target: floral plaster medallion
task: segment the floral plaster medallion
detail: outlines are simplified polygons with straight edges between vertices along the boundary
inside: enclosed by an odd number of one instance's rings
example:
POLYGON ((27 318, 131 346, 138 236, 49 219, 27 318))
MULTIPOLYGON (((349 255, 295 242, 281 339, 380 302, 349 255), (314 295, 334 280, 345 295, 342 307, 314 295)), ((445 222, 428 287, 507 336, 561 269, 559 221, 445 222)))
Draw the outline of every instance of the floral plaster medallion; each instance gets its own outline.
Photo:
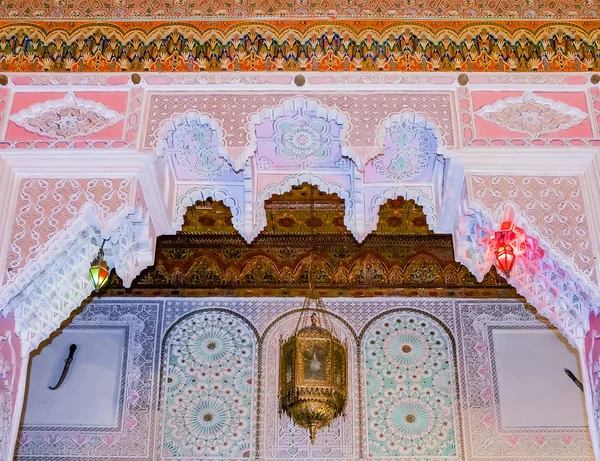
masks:
POLYGON ((314 161, 319 162, 327 160, 330 155, 332 140, 329 123, 324 119, 316 117, 309 117, 301 111, 293 117, 284 117, 277 119, 274 126, 275 132, 274 140, 276 145, 276 152, 279 157, 290 160, 296 160, 304 166, 308 161, 314 161))
POLYGON ((503 99, 481 108, 475 112, 481 118, 508 130, 527 134, 531 137, 536 137, 540 135, 568 129, 580 124, 588 117, 586 113, 575 107, 570 106, 564 103, 541 97, 531 92, 526 92, 522 96, 503 99))
POLYGON ((73 93, 69 93, 61 99, 35 104, 11 116, 10 120, 30 132, 61 140, 67 140, 79 137, 87 136, 97 133, 106 128, 114 125, 123 119, 123 115, 97 102, 78 98, 73 93))
POLYGON ((426 168, 429 163, 431 154, 435 154, 435 141, 425 127, 406 121, 394 123, 388 128, 385 143, 384 155, 376 157, 373 161, 373 166, 378 173, 386 178, 396 181, 401 180, 407 180, 417 176, 426 168))
POLYGON ((181 168, 200 179, 209 179, 219 177, 228 172, 231 168, 229 164, 220 155, 218 137, 214 129, 207 123, 203 123, 198 120, 192 120, 185 124, 178 125, 172 134, 171 147, 173 150, 173 156, 181 168))

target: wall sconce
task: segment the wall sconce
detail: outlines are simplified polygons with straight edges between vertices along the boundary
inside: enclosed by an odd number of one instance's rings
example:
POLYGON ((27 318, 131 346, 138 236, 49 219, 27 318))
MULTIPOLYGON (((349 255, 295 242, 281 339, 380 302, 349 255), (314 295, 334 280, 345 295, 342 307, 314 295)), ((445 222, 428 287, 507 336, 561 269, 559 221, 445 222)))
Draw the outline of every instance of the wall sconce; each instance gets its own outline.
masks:
POLYGON ((89 270, 89 277, 94 287, 94 292, 99 292, 102 287, 108 282, 108 278, 110 271, 108 265, 104 259, 104 254, 103 247, 106 240, 103 240, 102 246, 100 248, 97 257, 92 261, 91 266, 89 270))
POLYGON ((500 232, 500 236, 498 240, 497 250, 495 251, 496 255, 496 263, 499 269, 508 277, 513 266, 515 262, 515 255, 513 247, 510 243, 506 243, 505 238, 504 232, 500 232))

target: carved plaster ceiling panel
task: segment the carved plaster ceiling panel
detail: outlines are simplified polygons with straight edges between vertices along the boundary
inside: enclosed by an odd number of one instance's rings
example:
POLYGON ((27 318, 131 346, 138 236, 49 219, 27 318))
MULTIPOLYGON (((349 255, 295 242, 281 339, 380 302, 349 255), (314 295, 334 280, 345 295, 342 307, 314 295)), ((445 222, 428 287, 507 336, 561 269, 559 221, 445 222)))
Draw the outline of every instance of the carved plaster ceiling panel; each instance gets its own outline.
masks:
POLYGON ((35 104, 11 116, 10 120, 32 133, 61 140, 67 140, 91 135, 115 124, 123 119, 123 115, 107 107, 101 103, 76 97, 73 93, 68 93, 62 99, 49 101, 35 104))
POLYGON ((518 97, 512 97, 499 100, 490 105, 485 106, 474 112, 480 117, 503 128, 513 131, 527 134, 530 137, 535 138, 542 135, 564 130, 580 124, 589 117, 586 113, 575 107, 570 106, 565 103, 542 97, 530 92, 526 92, 518 97))

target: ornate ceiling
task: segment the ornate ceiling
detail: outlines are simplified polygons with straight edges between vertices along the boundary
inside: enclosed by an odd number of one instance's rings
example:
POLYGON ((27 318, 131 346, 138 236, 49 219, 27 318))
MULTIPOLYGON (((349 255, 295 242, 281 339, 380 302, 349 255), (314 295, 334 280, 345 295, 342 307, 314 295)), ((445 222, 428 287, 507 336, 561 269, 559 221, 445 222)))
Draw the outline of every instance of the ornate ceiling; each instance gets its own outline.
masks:
POLYGON ((375 296, 390 295, 415 296, 518 297, 512 288, 493 269, 479 284, 467 268, 455 262, 451 235, 434 235, 428 228, 423 210, 411 200, 390 200, 380 209, 378 227, 362 243, 358 243, 344 224, 345 202, 335 194, 327 194, 305 183, 283 194, 278 194, 266 201, 267 225, 251 244, 247 243, 233 227, 229 208, 219 201, 198 202, 188 208, 181 231, 174 236, 163 236, 158 239, 155 264, 140 274, 130 290, 123 289, 116 274, 108 291, 109 295, 256 296, 299 296, 308 293, 308 277, 311 260, 311 248, 314 244, 312 269, 315 286, 323 296, 375 296))
POLYGON ((75 1, 58 0, 51 2, 43 2, 39 0, 13 0, 2 3, 1 17, 7 19, 43 19, 78 20, 85 19, 100 20, 109 19, 154 20, 212 19, 234 21, 241 18, 251 19, 275 18, 282 20, 289 18, 322 19, 392 19, 396 20, 433 19, 481 19, 485 20, 496 19, 550 19, 597 18, 600 8, 598 0, 580 1, 574 0, 510 2, 501 0, 490 2, 435 0, 424 2, 409 0, 398 2, 383 0, 368 1, 362 0, 348 0, 341 2, 330 0, 300 0, 293 2, 278 0, 253 1, 243 0, 234 1, 224 0, 211 1, 203 0, 190 1, 176 0, 119 0, 102 3, 91 0, 75 1))
MULTIPOLYGON (((25 2, 15 2, 13 6, 0 11, 3 17, 36 16, 26 22, 0 21, 0 72, 94 72, 303 71, 389 71, 416 72, 441 71, 477 72, 578 72, 599 70, 598 45, 599 22, 580 20, 598 15, 597 4, 584 9, 560 3, 536 8, 498 3, 491 13, 483 7, 455 15, 449 5, 435 7, 435 13, 423 11, 422 15, 436 20, 420 20, 416 10, 404 20, 375 19, 367 10, 354 13, 363 18, 354 20, 290 19, 286 18, 253 20, 244 18, 246 11, 242 10, 235 14, 236 19, 225 20, 170 22, 158 19, 169 14, 158 6, 154 18, 145 21, 93 22, 79 19, 92 15, 100 17, 139 15, 134 9, 108 7, 110 13, 100 9, 87 8, 85 13, 76 11, 79 1, 55 15, 75 17, 73 21, 45 22, 36 18, 54 16, 45 5, 38 10, 25 2), (510 21, 488 19, 495 16, 510 17, 510 21), (560 18, 569 18, 568 22, 555 22, 560 18), (24 7, 21 12, 15 10, 16 4, 24 7), (553 21, 536 19, 550 16, 553 21), (480 18, 466 20, 460 16, 480 18)), ((173 14, 182 18, 189 14, 173 5, 173 14)), ((304 16, 298 7, 297 16, 304 16)))

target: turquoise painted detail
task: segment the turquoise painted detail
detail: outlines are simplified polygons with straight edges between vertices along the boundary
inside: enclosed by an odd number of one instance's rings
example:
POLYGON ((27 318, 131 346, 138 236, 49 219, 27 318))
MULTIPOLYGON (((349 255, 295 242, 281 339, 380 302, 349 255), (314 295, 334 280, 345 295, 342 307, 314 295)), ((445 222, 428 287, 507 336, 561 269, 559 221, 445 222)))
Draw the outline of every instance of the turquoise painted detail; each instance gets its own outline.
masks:
POLYGON ((225 313, 211 312, 197 314, 180 322, 169 338, 167 353, 167 371, 164 385, 165 393, 163 402, 164 414, 162 438, 162 459, 218 459, 223 461, 252 455, 255 430, 255 368, 257 348, 256 338, 246 324, 236 317, 225 313))
POLYGON ((416 456, 426 459, 433 456, 437 459, 460 459, 457 440, 456 389, 454 381, 453 348, 448 334, 437 322, 427 316, 410 312, 396 312, 377 320, 368 330, 363 341, 365 373, 364 380, 367 426, 367 458, 397 459, 416 456))

